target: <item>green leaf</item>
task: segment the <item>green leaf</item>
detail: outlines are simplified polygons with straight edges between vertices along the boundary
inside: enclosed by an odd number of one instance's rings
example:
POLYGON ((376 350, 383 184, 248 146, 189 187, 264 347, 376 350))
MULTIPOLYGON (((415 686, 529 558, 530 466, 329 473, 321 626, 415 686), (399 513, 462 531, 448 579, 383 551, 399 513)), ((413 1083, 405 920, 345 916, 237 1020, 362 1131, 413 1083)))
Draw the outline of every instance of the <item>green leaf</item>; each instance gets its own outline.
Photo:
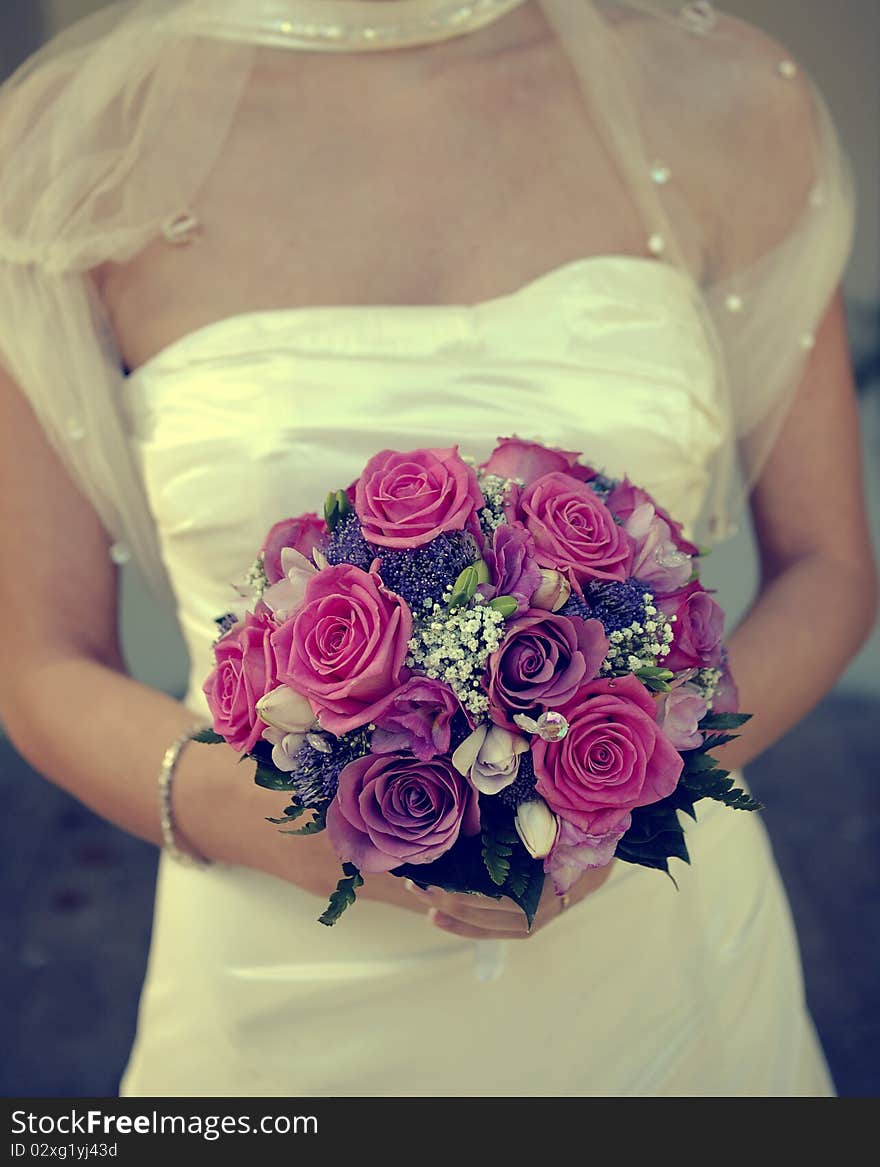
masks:
POLYGON ((710 711, 701 720, 698 724, 698 728, 702 731, 709 730, 727 730, 739 728, 752 718, 752 714, 732 713, 714 713, 710 711))
POLYGON ((307 836, 313 835, 319 833, 325 829, 326 825, 326 807, 310 808, 315 810, 315 818, 302 827, 281 832, 288 835, 307 836))
POLYGON ((514 845, 518 840, 517 833, 489 824, 484 826, 482 833, 482 855, 485 867, 494 884, 500 887, 504 885, 510 873, 510 857, 513 852, 514 845))
POLYGON ((345 490, 328 493, 324 505, 324 517, 328 528, 332 534, 339 521, 351 508, 345 490))
POLYGON ((307 808, 304 806, 294 806, 287 808, 284 817, 280 818, 274 817, 267 817, 266 821, 278 825, 288 825, 301 817, 305 812, 307 808))
POLYGON ((520 845, 514 851, 511 861, 510 873, 504 888, 505 893, 522 909, 526 917, 528 928, 531 929, 541 897, 545 880, 542 861, 532 859, 524 847, 520 845))
POLYGON ((506 620, 518 611, 518 602, 514 596, 505 595, 496 597, 488 603, 488 607, 501 613, 506 620))
POLYGON ((269 790, 285 791, 290 792, 292 783, 290 775, 267 765, 259 761, 254 776, 255 784, 269 790))
POLYGON ((490 573, 488 565, 484 559, 480 558, 472 565, 477 572, 478 584, 487 584, 490 580, 490 573))
POLYGON ((217 734, 211 728, 204 728, 192 737, 192 741, 208 744, 214 744, 225 743, 225 738, 217 734))
POLYGON ((646 676, 640 671, 633 674, 652 692, 665 692, 670 691, 671 687, 667 680, 651 675, 646 676))
POLYGON ((479 582, 479 574, 477 569, 474 565, 464 568, 457 578, 453 586, 448 607, 452 609, 466 605, 476 592, 479 582))
POLYGON ((338 882, 336 889, 330 896, 328 906, 317 921, 327 926, 333 926, 339 919, 343 913, 356 899, 356 890, 363 885, 364 881, 358 869, 353 864, 345 862, 342 867, 344 875, 338 882))
POLYGON ((683 773, 688 775, 695 774, 705 771, 710 771, 717 766, 717 762, 710 754, 695 750, 683 754, 685 761, 683 773))

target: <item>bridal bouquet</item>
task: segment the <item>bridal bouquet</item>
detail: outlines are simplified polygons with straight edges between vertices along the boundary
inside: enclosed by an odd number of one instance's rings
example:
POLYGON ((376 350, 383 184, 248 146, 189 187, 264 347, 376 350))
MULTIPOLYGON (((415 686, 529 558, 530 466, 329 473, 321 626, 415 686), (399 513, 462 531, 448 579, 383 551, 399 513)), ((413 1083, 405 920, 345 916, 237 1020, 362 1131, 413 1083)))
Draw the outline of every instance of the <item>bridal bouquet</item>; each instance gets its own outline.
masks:
POLYGON ((221 742, 257 761, 256 783, 291 796, 283 818, 270 820, 295 835, 326 829, 343 871, 320 922, 333 925, 370 872, 390 872, 421 884, 514 899, 532 923, 546 875, 562 895, 585 870, 618 859, 668 871, 668 858, 689 859, 678 811, 695 818, 694 804, 707 797, 747 811, 759 807, 710 756, 743 722, 722 641, 723 612, 698 579, 699 550, 648 493, 626 480, 613 480, 582 463, 578 454, 505 437, 485 463, 475 466, 454 448, 381 452, 370 459, 355 483, 328 496, 323 512, 284 519, 270 528, 247 582, 252 599, 244 616, 219 616, 214 668, 203 686, 214 724, 199 740, 221 742))

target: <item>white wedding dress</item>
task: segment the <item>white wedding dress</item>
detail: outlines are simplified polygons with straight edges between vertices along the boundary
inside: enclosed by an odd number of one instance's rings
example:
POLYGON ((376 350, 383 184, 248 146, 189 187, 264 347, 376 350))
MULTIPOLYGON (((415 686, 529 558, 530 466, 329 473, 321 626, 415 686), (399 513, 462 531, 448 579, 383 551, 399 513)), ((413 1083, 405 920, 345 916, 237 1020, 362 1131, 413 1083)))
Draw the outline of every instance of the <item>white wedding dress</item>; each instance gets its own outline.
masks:
MULTIPOLYGON (((686 823, 692 867, 674 862, 679 891, 660 873, 618 862, 604 887, 528 941, 506 943, 500 976, 479 979, 473 943, 440 932, 414 912, 362 901, 331 930, 315 923, 325 901, 253 870, 216 866, 201 871, 161 862, 152 946, 134 1048, 121 1086, 123 1095, 295 1096, 406 1095, 825 1095, 833 1089, 805 1007, 797 945, 787 903, 760 818, 703 802, 698 824, 686 823)), ((710 346, 691 279, 662 261, 599 255, 565 264, 510 294, 471 306, 339 306, 251 312, 213 323, 169 345, 126 379, 125 411, 153 509, 192 665, 187 704, 204 714, 201 684, 211 666, 215 616, 227 611, 267 528, 279 518, 319 508, 327 491, 348 485, 376 449, 451 445, 480 457, 507 433, 581 451, 614 476, 628 472, 678 518, 693 520, 707 485, 707 465, 723 434, 710 346)))

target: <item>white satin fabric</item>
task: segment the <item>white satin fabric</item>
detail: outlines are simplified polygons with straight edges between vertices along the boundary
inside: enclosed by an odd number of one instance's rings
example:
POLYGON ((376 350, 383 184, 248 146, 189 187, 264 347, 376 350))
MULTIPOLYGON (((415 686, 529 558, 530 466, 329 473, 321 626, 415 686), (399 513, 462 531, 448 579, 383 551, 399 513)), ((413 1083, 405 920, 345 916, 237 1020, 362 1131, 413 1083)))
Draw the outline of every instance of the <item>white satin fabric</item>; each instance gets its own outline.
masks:
MULTIPOLYGON (((331 930, 316 924, 323 900, 252 870, 216 866, 204 872, 161 863, 152 946, 134 1048, 121 1088, 125 1095, 345 1096, 352 1095, 801 1095, 833 1092, 804 1002, 797 945, 786 900, 759 817, 702 803, 699 825, 687 824, 692 867, 675 863, 679 891, 660 873, 619 863, 602 889, 527 942, 508 942, 500 976, 478 980, 472 943, 437 931, 417 914, 377 903, 360 902, 331 930)), ((319 508, 327 491, 348 484, 376 449, 458 444, 479 458, 507 433, 582 451, 613 476, 629 473, 677 517, 690 521, 699 509, 712 453, 725 433, 699 291, 681 271, 639 257, 589 257, 555 269, 512 294, 469 306, 336 306, 253 312, 211 324, 169 345, 126 380, 125 408, 193 663, 187 704, 204 713, 201 684, 210 667, 215 616, 236 606, 232 583, 243 579, 265 530, 279 518, 319 508)))

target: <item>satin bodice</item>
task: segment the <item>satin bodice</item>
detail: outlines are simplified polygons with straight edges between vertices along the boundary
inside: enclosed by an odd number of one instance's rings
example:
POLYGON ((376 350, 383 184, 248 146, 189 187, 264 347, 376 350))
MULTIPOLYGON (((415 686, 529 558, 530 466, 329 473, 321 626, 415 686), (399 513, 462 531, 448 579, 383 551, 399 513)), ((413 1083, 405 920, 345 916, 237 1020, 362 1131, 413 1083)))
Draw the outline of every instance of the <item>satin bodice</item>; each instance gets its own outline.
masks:
POLYGON ((320 509, 328 491, 347 486, 377 449, 459 445, 463 452, 485 458, 499 437, 510 434, 584 452, 586 459, 613 476, 628 474, 687 526, 695 518, 708 485, 708 465, 725 435, 710 346, 699 307, 700 290, 687 276, 666 264, 636 257, 596 257, 566 263, 508 295, 472 305, 352 305, 255 311, 220 320, 172 342, 128 377, 124 386, 127 423, 143 473, 191 662, 190 706, 205 712, 200 686, 210 667, 216 615, 245 608, 234 585, 243 582, 269 526, 281 518, 320 509))

